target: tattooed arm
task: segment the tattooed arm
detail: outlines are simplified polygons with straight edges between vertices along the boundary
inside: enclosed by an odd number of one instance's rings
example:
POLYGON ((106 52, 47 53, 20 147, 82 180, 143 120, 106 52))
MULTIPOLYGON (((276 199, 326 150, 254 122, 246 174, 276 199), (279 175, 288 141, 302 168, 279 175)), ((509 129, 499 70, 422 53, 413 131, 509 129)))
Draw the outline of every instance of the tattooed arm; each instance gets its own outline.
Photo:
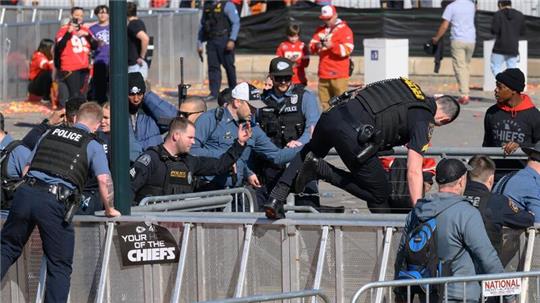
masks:
POLYGON ((112 179, 109 174, 102 174, 97 176, 99 188, 100 197, 104 206, 105 210, 105 215, 108 217, 117 217, 121 215, 119 211, 114 208, 113 200, 114 196, 114 192, 112 179))

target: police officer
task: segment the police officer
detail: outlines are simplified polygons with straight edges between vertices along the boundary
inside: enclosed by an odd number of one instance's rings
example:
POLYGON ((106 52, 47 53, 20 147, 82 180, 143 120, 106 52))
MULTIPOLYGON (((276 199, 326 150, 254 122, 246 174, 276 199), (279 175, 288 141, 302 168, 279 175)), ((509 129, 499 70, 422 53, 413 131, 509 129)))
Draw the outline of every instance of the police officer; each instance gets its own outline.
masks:
POLYGON ((220 174, 228 171, 240 156, 245 148, 247 140, 251 137, 251 131, 249 123, 245 129, 242 125, 238 128, 237 139, 232 145, 220 158, 198 157, 190 155, 189 152, 195 140, 195 125, 184 117, 177 117, 171 122, 169 132, 163 144, 151 148, 144 152, 137 160, 130 171, 131 177, 131 186, 137 202, 148 196, 154 196, 187 193, 194 192, 194 177, 200 175, 207 175, 220 174))
POLYGON ((14 191, 22 179, 24 167, 31 152, 20 140, 14 140, 12 136, 7 133, 4 128, 5 124, 4 116, 0 112, 0 160, 1 166, 0 171, 1 175, 0 179, 1 183, 1 209, 8 209, 13 195, 14 191))
POLYGON ((249 84, 244 82, 237 85, 231 92, 231 101, 224 106, 210 110, 200 116, 196 122, 196 135, 195 142, 191 151, 192 155, 211 157, 219 157, 230 148, 236 139, 236 134, 240 125, 250 124, 253 131, 252 137, 248 140, 246 149, 242 154, 241 158, 237 161, 234 169, 226 173, 215 176, 206 176, 201 180, 208 185, 203 189, 222 189, 228 187, 244 186, 244 180, 254 187, 259 187, 260 183, 257 176, 248 165, 250 155, 252 150, 275 164, 285 164, 294 158, 300 148, 288 148, 280 149, 276 147, 260 127, 252 121, 252 108, 262 108, 266 106, 260 99, 260 90, 249 84))
MULTIPOLYGON (((311 139, 311 133, 320 116, 319 108, 315 96, 302 85, 293 85, 291 81, 293 74, 293 62, 283 57, 277 57, 271 60, 269 68, 269 75, 272 81, 272 89, 266 92, 262 99, 267 106, 257 111, 257 122, 276 146, 280 148, 292 148, 304 145, 311 139)), ((285 167, 284 165, 276 165, 263 160, 258 161, 260 175, 262 179, 262 186, 257 189, 257 197, 262 205, 268 198, 269 191, 275 186, 285 167)), ((305 198, 299 196, 296 200, 298 205, 307 205, 319 207, 318 197, 309 196, 305 198)), ((313 193, 318 193, 316 182, 311 182, 306 188, 306 192, 313 193)))
POLYGON ((1 277, 3 278, 12 264, 18 259, 35 225, 39 227, 44 253, 47 257, 47 280, 45 292, 45 302, 66 302, 68 297, 74 249, 74 230, 65 213, 74 204, 80 202, 78 196, 84 186, 89 169, 97 176, 99 182, 101 197, 105 207, 105 216, 114 217, 121 215, 113 206, 113 186, 105 154, 101 145, 94 140, 92 134, 98 128, 102 118, 102 109, 96 102, 89 102, 81 106, 77 116, 77 122, 73 127, 61 126, 55 127, 46 133, 31 155, 31 162, 24 168, 27 173, 25 183, 16 191, 10 212, 2 230, 1 247, 1 277))
POLYGON ((527 211, 522 209, 512 200, 502 195, 490 192, 494 184, 494 176, 496 167, 494 161, 486 156, 475 156, 469 160, 469 165, 473 168, 469 173, 469 181, 467 184, 464 195, 478 208, 483 218, 487 233, 504 266, 508 263, 509 259, 504 259, 503 244, 503 226, 518 229, 524 229, 534 225, 534 215, 527 211))
POLYGON ((210 94, 205 101, 209 101, 217 99, 220 90, 221 80, 221 64, 225 69, 229 87, 232 88, 236 86, 236 72, 234 62, 234 50, 236 41, 240 26, 240 18, 236 9, 233 3, 229 1, 217 0, 209 0, 204 2, 203 12, 201 20, 201 24, 198 35, 198 50, 201 61, 203 52, 202 43, 207 42, 206 46, 208 65, 208 73, 210 90, 210 94))
POLYGON ((265 208, 266 215, 271 218, 277 218, 283 215, 282 206, 299 168, 295 187, 297 192, 303 189, 306 183, 312 180, 321 178, 335 186, 339 187, 366 201, 371 212, 387 212, 389 207, 387 200, 390 192, 390 187, 383 168, 377 156, 377 152, 388 150, 395 146, 407 144, 408 152, 407 176, 412 205, 421 197, 423 184, 422 171, 423 154, 428 148, 434 126, 441 126, 451 122, 459 115, 459 105, 455 99, 446 96, 436 99, 426 97, 418 85, 404 77, 372 83, 364 88, 348 92, 333 100, 331 108, 321 116, 316 126, 311 140, 291 163, 272 192, 271 197, 265 208), (350 172, 339 169, 321 160, 326 156, 331 148, 335 148, 338 154, 350 172))

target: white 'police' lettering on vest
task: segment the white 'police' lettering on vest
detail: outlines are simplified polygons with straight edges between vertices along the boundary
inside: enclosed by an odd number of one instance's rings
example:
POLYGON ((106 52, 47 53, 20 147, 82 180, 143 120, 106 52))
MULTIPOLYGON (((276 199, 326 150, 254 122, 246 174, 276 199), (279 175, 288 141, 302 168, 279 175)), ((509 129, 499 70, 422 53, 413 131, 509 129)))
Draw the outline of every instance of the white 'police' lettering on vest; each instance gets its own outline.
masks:
POLYGON ((58 129, 58 128, 54 130, 52 134, 53 135, 70 140, 77 142, 79 142, 82 137, 82 135, 75 132, 72 132, 68 130, 62 129, 58 129))
POLYGON ((287 106, 289 107, 285 107, 283 111, 283 112, 288 113, 294 112, 298 111, 297 106, 287 106))

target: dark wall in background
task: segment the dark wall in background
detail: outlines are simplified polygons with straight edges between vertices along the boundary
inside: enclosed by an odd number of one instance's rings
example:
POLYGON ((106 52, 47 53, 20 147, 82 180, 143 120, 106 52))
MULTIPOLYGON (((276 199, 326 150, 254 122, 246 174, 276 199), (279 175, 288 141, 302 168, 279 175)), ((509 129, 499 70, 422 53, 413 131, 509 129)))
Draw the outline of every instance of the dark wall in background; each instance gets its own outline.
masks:
MULTIPOLYGON (((423 44, 434 36, 441 21, 442 9, 438 8, 410 9, 406 10, 338 8, 337 9, 340 18, 347 22, 353 31, 355 43, 354 55, 363 55, 363 39, 370 38, 409 38, 409 56, 428 56, 423 50, 423 44)), ((238 42, 237 52, 248 54, 254 53, 267 54, 274 53, 279 43, 286 39, 285 29, 291 20, 300 24, 302 29, 301 36, 302 41, 308 43, 315 30, 321 23, 318 17, 320 13, 320 7, 307 3, 289 8, 271 11, 263 14, 242 18, 238 42)), ((477 11, 476 18, 477 42, 474 57, 483 57, 483 41, 493 39, 490 30, 493 12, 477 11)), ((528 40, 528 56, 532 58, 540 58, 540 18, 536 17, 526 16, 527 33, 522 39, 528 40)), ((445 57, 449 56, 449 29, 445 37, 445 57)))

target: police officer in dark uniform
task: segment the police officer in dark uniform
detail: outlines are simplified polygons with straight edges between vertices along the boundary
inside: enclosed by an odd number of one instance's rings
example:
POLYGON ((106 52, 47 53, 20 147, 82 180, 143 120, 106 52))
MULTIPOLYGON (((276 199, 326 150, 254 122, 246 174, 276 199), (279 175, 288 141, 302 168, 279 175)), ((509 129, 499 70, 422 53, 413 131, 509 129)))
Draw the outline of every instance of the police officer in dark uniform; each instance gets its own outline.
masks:
POLYGON ((148 196, 154 196, 189 193, 194 191, 194 177, 201 175, 212 175, 221 174, 228 171, 241 155, 251 134, 250 124, 245 128, 241 125, 238 130, 238 139, 219 159, 215 158, 193 156, 188 153, 195 139, 195 125, 184 117, 178 117, 173 119, 169 127, 169 132, 163 144, 149 148, 136 161, 130 171, 131 177, 131 187, 137 202, 148 196))
POLYGON ((207 42, 206 47, 208 63, 208 72, 210 91, 210 95, 204 99, 208 101, 217 99, 220 90, 221 82, 221 64, 225 69, 229 87, 234 88, 237 84, 235 67, 234 62, 234 50, 236 41, 240 26, 240 18, 234 4, 230 1, 216 0, 209 0, 204 2, 203 12, 198 37, 198 50, 201 61, 203 52, 202 43, 207 42))
MULTIPOLYGON (((475 156, 469 160, 469 165, 473 168, 469 173, 469 179, 465 191, 464 196, 471 200, 474 206, 478 208, 482 216, 486 230, 491 242, 498 254, 504 267, 506 266, 515 252, 516 251, 503 249, 503 226, 522 230, 534 225, 534 214, 522 209, 512 200, 502 195, 491 192, 494 182, 496 166, 493 160, 486 156, 475 156)), ((519 249, 519 235, 517 235, 515 243, 519 249)))
MULTIPOLYGON (((293 74, 293 62, 286 58, 276 57, 270 61, 269 74, 273 84, 272 89, 265 92, 262 99, 266 107, 259 109, 256 117, 259 125, 276 146, 280 148, 292 148, 304 145, 311 139, 311 133, 320 116, 319 106, 316 97, 302 85, 293 85, 291 81, 293 74)), ((261 176, 262 186, 257 189, 257 198, 261 206, 268 199, 269 191, 274 188, 286 165, 277 165, 260 157, 256 159, 257 173, 261 176)), ((297 197, 295 201, 297 205, 307 205, 315 207, 320 207, 318 196, 297 197)), ((311 182, 306 186, 305 193, 318 193, 317 182, 311 182)))
POLYGON ((278 218, 283 216, 282 206, 297 173, 300 168, 295 187, 296 191, 302 190, 306 183, 315 179, 322 179, 366 201, 371 212, 388 212, 389 205, 387 201, 390 189, 384 170, 377 156, 377 152, 390 150, 395 146, 406 145, 408 149, 408 171, 407 176, 412 205, 421 197, 423 184, 422 171, 423 153, 427 150, 434 126, 441 126, 451 122, 459 115, 459 104, 453 98, 445 96, 435 99, 425 96, 418 85, 404 77, 372 83, 364 88, 348 92, 333 100, 330 109, 322 114, 316 126, 311 140, 291 163, 272 192, 271 197, 265 208, 266 215, 270 218, 278 218), (321 159, 327 155, 331 148, 335 148, 338 154, 350 172, 339 169, 321 159))
POLYGON ((81 106, 77 116, 77 122, 73 127, 63 126, 54 127, 44 135, 31 156, 31 161, 24 170, 28 171, 25 183, 19 187, 15 194, 12 207, 2 230, 1 247, 1 277, 3 278, 9 268, 19 257, 35 225, 39 227, 44 253, 47 257, 47 280, 45 294, 45 302, 66 302, 68 297, 74 249, 74 231, 68 211, 74 211, 73 205, 79 204, 79 196, 86 181, 89 169, 98 177, 102 201, 105 207, 105 213, 109 218, 121 215, 113 206, 113 186, 105 154, 101 145, 94 140, 92 134, 99 127, 102 117, 101 107, 96 102, 90 102, 81 106))

